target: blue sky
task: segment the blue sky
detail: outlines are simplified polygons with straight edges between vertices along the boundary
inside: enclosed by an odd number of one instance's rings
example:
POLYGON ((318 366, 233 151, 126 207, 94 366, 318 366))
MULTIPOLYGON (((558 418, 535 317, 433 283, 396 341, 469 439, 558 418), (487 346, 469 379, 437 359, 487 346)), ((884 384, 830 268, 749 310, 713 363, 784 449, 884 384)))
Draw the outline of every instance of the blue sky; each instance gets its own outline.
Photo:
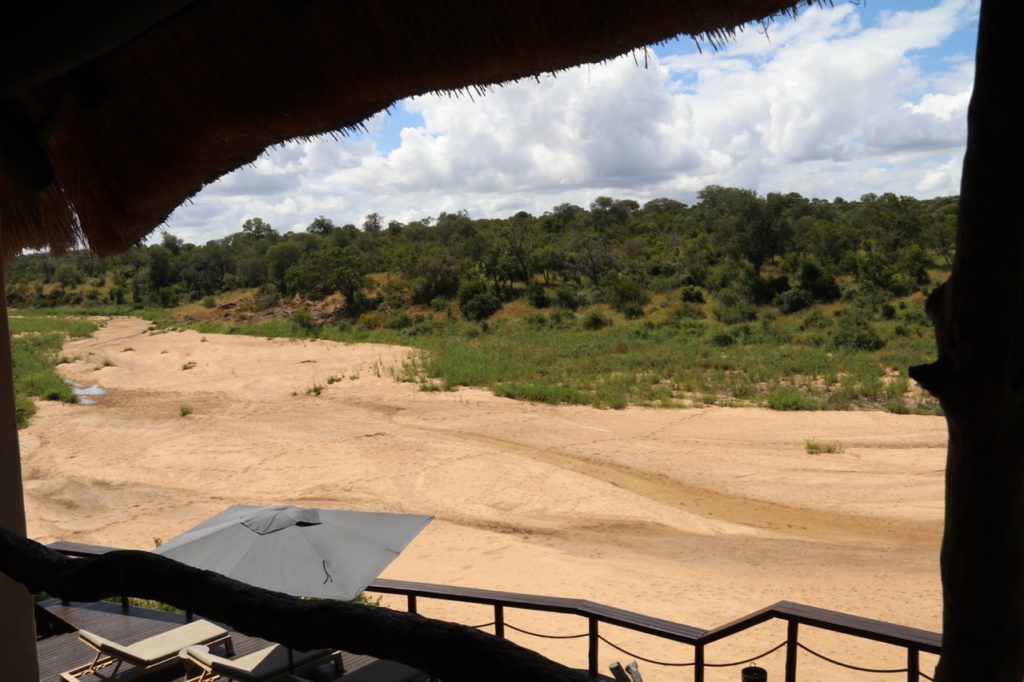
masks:
POLYGON ((465 208, 473 217, 503 217, 524 209, 537 215, 564 201, 585 206, 600 194, 646 201, 663 195, 689 202, 707 184, 733 185, 762 191, 797 191, 807 196, 856 198, 865 193, 890 191, 922 197, 957 193, 965 139, 965 117, 972 79, 978 0, 862 1, 858 4, 837 1, 833 8, 810 7, 794 20, 776 22, 765 32, 753 25, 717 51, 684 38, 650 48, 648 63, 631 56, 508 85, 481 97, 426 96, 404 101, 368 121, 368 134, 293 143, 268 151, 253 165, 223 177, 170 216, 166 230, 199 243, 237 231, 247 217, 260 216, 281 231, 301 230, 318 215, 358 225, 369 211, 403 222, 465 208))

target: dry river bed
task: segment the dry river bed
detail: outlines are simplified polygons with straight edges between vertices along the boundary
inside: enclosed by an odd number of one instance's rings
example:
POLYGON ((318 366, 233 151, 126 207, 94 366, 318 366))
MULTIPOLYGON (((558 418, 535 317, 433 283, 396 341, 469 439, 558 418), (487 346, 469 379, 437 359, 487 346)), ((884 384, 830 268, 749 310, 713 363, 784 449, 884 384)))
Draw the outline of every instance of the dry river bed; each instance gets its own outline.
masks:
MULTIPOLYGON (((272 503, 430 514, 436 519, 383 574, 389 578, 583 598, 707 629, 784 599, 938 631, 941 609, 938 569, 946 431, 942 418, 867 412, 784 413, 758 409, 605 409, 520 403, 474 389, 434 394, 391 378, 410 350, 394 346, 266 339, 181 332, 151 333, 143 320, 117 318, 89 338, 68 342, 60 372, 83 385, 97 383, 110 392, 93 405, 42 404, 31 426, 21 434, 30 534, 41 541, 69 540, 147 550, 233 503, 272 503), (843 453, 807 454, 807 441, 839 441, 843 453), (306 394, 314 384, 324 387, 320 395, 306 394)), ((904 651, 804 628, 801 641, 829 656, 872 667, 904 667, 904 651)), ((707 649, 708 662, 749 658, 785 639, 785 625, 771 623, 707 649)), ((668 662, 692 661, 691 648, 608 627, 601 632, 625 649, 668 662)), ((509 624, 554 635, 586 632, 586 623, 576 618, 510 610, 509 624)), ((512 638, 576 667, 586 666, 586 639, 544 640, 511 632, 512 638)), ((493 619, 485 608, 423 601, 420 612, 472 624, 493 619)), ((801 654, 801 679, 850 680, 877 678, 843 671, 801 654)), ((690 671, 644 664, 646 680, 692 679, 690 671)), ((781 650, 761 660, 773 678, 783 676, 781 650)), ((708 671, 708 681, 738 679, 736 667, 708 671)), ((604 644, 600 664, 630 658, 604 644)))

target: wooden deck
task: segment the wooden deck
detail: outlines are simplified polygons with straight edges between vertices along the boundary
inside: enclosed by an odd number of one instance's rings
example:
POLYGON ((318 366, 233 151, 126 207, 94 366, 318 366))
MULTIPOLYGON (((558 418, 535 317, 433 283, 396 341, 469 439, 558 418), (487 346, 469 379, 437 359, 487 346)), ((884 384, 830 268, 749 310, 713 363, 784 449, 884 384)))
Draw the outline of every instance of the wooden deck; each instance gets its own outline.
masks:
MULTIPOLYGON (((181 625, 185 621, 182 615, 132 606, 126 614, 120 604, 107 602, 64 605, 58 600, 48 600, 39 604, 77 629, 83 628, 124 644, 130 644, 181 625)), ((60 673, 90 662, 94 652, 79 641, 76 632, 44 638, 37 643, 41 682, 59 682, 60 673)), ((354 682, 425 682, 427 676, 394 663, 365 656, 343 653, 344 680, 354 682)), ((231 632, 236 655, 244 655, 268 646, 268 641, 231 632)), ((166 682, 183 679, 184 670, 180 666, 141 677, 146 682, 166 682)), ((316 671, 302 675, 315 682, 325 682, 333 679, 333 668, 328 665, 316 671)), ((94 682, 102 678, 86 677, 82 682, 94 682)), ((224 653, 215 647, 213 653, 224 653)))

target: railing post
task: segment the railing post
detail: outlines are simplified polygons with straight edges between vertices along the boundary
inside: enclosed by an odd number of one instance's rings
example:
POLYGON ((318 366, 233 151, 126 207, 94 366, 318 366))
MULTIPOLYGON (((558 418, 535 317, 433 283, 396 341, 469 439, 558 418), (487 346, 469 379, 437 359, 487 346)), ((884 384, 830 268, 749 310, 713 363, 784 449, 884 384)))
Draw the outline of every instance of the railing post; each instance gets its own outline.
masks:
POLYGON ((598 676, 598 649, 599 637, 598 622, 596 618, 591 617, 589 620, 589 640, 588 663, 588 671, 593 676, 598 676))
POLYGON ((121 601, 121 608, 123 613, 129 613, 129 604, 128 597, 122 594, 121 601))
POLYGON ((499 604, 495 604, 494 607, 495 635, 500 638, 504 638, 504 625, 503 605, 499 604))
POLYGON ((185 613, 185 619, 186 623, 190 623, 192 622, 194 618, 194 614, 190 611, 186 610, 185 613))
POLYGON ((694 682, 704 682, 704 647, 703 643, 698 643, 694 645, 694 682))
POLYGON ((919 651, 913 648, 908 648, 907 653, 907 678, 908 682, 919 682, 920 678, 919 671, 919 651))
POLYGON ((407 611, 410 613, 417 613, 417 598, 415 594, 407 594, 407 611))
POLYGON ((785 682, 796 682, 797 651, 798 633, 798 623, 793 620, 788 621, 786 655, 785 682))

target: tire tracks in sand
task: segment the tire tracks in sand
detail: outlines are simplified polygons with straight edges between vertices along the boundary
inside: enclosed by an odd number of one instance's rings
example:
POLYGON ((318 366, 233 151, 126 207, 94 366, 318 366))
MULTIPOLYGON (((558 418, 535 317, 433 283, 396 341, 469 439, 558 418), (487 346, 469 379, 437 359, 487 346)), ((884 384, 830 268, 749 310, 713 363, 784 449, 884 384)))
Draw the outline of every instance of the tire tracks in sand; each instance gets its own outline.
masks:
MULTIPOLYGON (((768 535, 809 542, 894 548, 928 548, 936 546, 941 535, 941 521, 920 521, 876 517, 795 506, 706 488, 656 472, 642 470, 625 464, 578 455, 552 448, 539 448, 513 440, 475 432, 430 425, 411 420, 398 421, 397 414, 391 414, 391 421, 406 428, 472 441, 582 475, 653 501, 709 519, 742 525, 768 535)), ((478 525, 469 520, 451 519, 469 525, 478 525)), ((533 529, 523 527, 520 532, 532 535, 533 529)))

